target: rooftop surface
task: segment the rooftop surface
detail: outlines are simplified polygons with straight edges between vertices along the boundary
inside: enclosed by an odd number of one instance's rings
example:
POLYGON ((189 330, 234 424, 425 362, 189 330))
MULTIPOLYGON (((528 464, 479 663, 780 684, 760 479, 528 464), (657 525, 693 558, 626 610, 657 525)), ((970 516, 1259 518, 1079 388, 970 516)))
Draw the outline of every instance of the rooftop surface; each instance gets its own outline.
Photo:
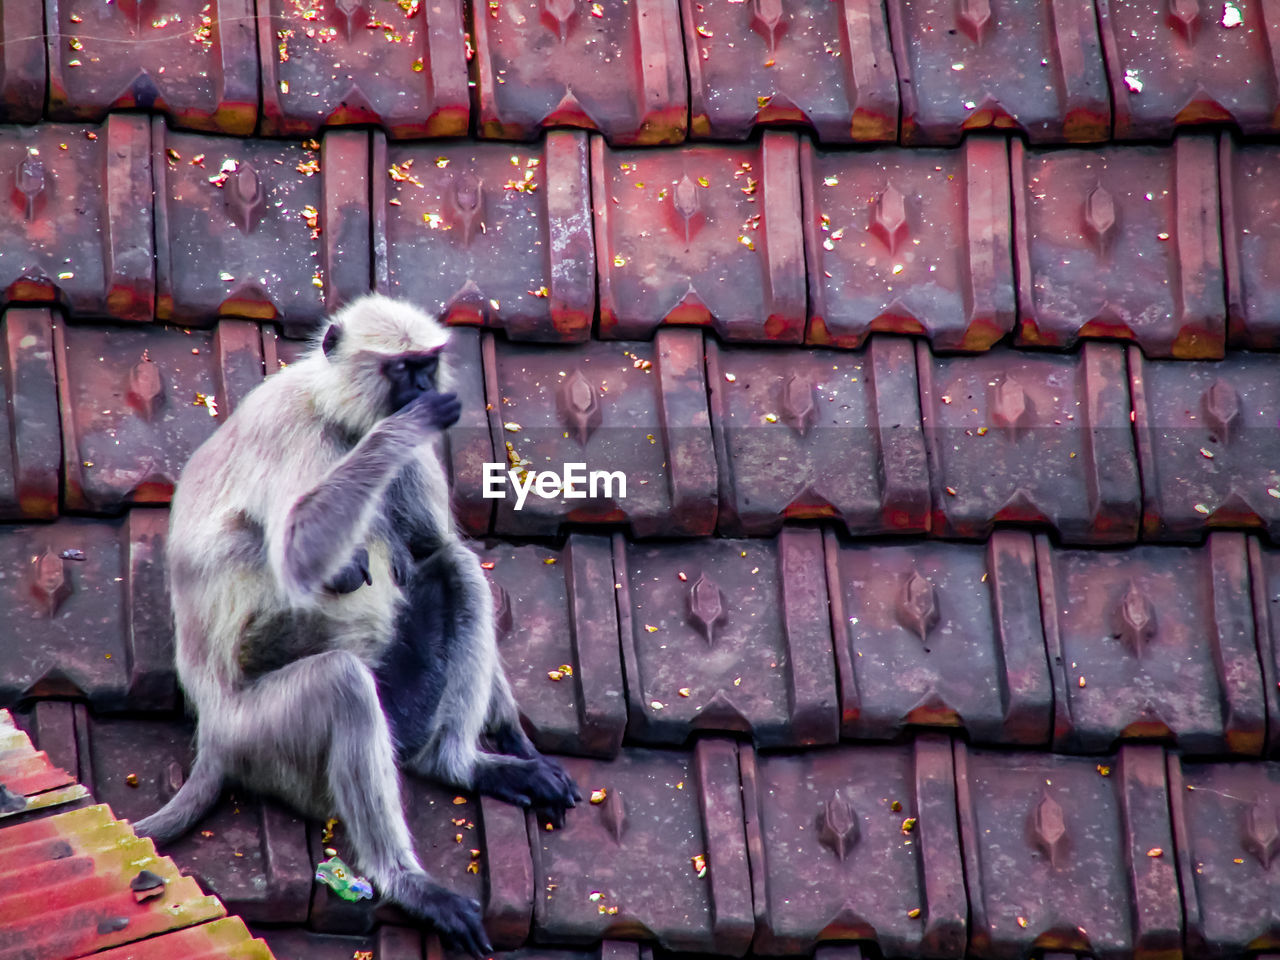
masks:
POLYGON ((256 384, 297 357, 327 312, 369 290, 405 297, 450 319, 464 410, 448 449, 457 513, 492 580, 502 651, 529 734, 595 795, 552 832, 509 805, 406 780, 407 812, 422 862, 451 888, 479 898, 502 960, 661 960, 683 956, 1121 959, 1280 956, 1280 450, 1280 6, 1270 0, 485 0, 47 0, 0 7, 0 171, 11 178, 0 233, 0 679, 0 800, 0 960, 221 958, 299 960, 442 960, 438 942, 385 904, 344 902, 312 876, 342 833, 234 789, 192 834, 157 851, 129 830, 181 786, 193 753, 176 679, 163 559, 171 491, 187 459, 256 384), (482 497, 484 462, 542 471, 573 462, 626 472, 628 496, 576 501, 482 497))

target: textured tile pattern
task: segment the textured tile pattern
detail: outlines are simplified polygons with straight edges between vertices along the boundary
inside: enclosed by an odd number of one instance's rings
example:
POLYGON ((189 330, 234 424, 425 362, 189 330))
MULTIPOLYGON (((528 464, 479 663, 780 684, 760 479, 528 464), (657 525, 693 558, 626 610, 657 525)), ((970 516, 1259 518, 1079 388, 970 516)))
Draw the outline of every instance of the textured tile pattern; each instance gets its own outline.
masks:
POLYGON ((0 816, 0 958, 447 960, 432 934, 380 900, 348 903, 312 880, 315 862, 350 848, 341 823, 312 822, 232 787, 198 828, 157 853, 128 830, 184 783, 193 736, 175 679, 164 556, 169 500, 187 457, 265 376, 298 359, 328 313, 370 289, 402 295, 447 318, 463 413, 443 445, 457 513, 490 580, 501 651, 528 734, 569 766, 588 796, 555 831, 514 807, 406 777, 408 822, 423 863, 447 885, 479 900, 500 960, 661 960, 677 955, 1145 960, 1280 955, 1274 876, 1280 853, 1280 340, 1275 55, 1280 26, 1273 0, 1088 1, 554 0, 209 0, 0 4, 0 168, 10 185, 0 234, 0 705, 0 816), (626 473, 597 498, 513 493, 576 465, 626 473), (166 881, 157 899, 129 887, 141 863, 166 881))

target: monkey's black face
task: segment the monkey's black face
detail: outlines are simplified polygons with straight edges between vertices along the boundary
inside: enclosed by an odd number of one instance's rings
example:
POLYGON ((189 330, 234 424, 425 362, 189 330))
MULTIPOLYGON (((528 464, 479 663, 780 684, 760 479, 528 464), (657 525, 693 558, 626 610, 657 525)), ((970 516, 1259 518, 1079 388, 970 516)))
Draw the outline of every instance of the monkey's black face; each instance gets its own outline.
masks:
POLYGON ((438 369, 438 351, 403 354, 388 358, 383 362, 382 370, 390 386, 389 399, 390 412, 396 412, 424 393, 436 391, 436 377, 438 369))

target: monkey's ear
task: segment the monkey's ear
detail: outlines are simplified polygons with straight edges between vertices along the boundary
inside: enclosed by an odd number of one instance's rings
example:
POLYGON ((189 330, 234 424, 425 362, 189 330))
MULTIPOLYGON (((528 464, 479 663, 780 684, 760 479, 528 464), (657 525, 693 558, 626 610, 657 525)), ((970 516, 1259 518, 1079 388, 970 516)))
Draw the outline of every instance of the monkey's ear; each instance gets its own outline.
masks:
POLYGON ((342 332, 341 327, 335 323, 329 326, 324 336, 322 343, 322 350, 325 356, 329 356, 333 349, 337 347, 341 339, 342 332))

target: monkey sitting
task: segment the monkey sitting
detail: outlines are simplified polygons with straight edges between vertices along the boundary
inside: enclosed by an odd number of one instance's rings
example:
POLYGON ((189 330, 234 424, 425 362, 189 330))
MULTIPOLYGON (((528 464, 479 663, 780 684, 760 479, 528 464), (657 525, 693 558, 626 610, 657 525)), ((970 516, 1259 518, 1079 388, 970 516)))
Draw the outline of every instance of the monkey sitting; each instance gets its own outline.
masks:
POLYGON ((356 867, 368 875, 385 897, 435 926, 446 948, 478 956, 491 951, 478 904, 435 884, 415 856, 402 808, 396 761, 413 773, 530 808, 557 823, 582 795, 559 763, 538 753, 521 729, 513 696, 497 657, 491 592, 477 559, 455 530, 439 447, 442 434, 461 413, 440 356, 449 331, 416 308, 381 296, 368 296, 340 311, 307 357, 266 379, 191 457, 173 497, 167 559, 175 619, 177 673, 198 718, 196 758, 190 776, 166 806, 137 825, 137 833, 164 841, 190 829, 219 798, 225 778, 278 797, 316 819, 337 815, 351 843, 356 867), (479 750, 482 734, 495 752, 479 750))

